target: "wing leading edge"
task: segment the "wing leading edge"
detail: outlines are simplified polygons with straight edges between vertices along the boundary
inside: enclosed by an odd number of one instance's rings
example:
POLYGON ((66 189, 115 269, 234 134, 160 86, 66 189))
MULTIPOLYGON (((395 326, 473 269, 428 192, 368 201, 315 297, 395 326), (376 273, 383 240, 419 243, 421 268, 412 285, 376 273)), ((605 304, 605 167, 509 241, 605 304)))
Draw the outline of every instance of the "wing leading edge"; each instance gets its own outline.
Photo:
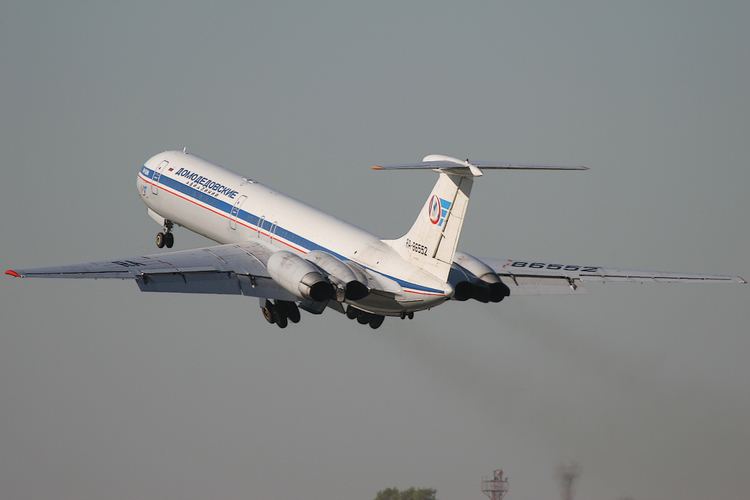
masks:
POLYGON ((245 242, 240 244, 231 244, 104 261, 100 261, 69 265, 27 269, 8 269, 5 274, 20 278, 115 279, 134 279, 142 291, 157 292, 231 294, 283 300, 296 300, 293 296, 281 287, 269 276, 265 265, 271 252, 268 248, 258 243, 245 242))

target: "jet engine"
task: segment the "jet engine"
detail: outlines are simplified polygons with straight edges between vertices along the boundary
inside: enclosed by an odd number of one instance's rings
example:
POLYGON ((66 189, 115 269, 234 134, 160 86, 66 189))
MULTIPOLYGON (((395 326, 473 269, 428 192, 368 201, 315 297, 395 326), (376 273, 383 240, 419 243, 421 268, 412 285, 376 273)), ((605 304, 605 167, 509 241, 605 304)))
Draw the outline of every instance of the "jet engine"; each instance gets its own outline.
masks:
POLYGON ((461 281, 455 284, 453 299, 461 301, 472 298, 481 302, 499 302, 505 297, 510 295, 510 289, 503 283, 499 277, 488 265, 476 258, 468 254, 456 251, 454 258, 454 263, 470 274, 469 279, 461 281))
POLYGON ((288 251, 278 251, 270 256, 267 262, 267 269, 271 277, 282 287, 294 295, 302 299, 309 299, 320 302, 333 298, 335 294, 334 287, 320 272, 313 264, 288 251))
POLYGON ((344 297, 349 300, 359 300, 365 297, 369 294, 369 290, 365 283, 367 283, 367 278, 362 271, 344 262, 330 254, 319 250, 315 250, 308 253, 304 258, 313 263, 327 273, 329 278, 335 283, 344 291, 344 297))

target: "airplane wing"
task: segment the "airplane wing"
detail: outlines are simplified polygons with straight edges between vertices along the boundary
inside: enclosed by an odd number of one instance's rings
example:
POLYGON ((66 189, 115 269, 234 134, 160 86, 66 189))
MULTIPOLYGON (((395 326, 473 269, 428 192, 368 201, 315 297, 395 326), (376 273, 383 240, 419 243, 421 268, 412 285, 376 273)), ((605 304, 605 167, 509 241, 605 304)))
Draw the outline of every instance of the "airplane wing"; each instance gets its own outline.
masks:
POLYGON ((602 283, 737 283, 746 284, 746 280, 739 276, 674 273, 637 270, 625 270, 594 266, 586 266, 557 264, 528 260, 480 258, 496 272, 510 289, 512 295, 571 294, 585 292, 584 284, 589 282, 602 283))
POLYGON ((5 274, 20 278, 124 279, 134 279, 141 291, 154 292, 229 294, 293 301, 298 299, 281 287, 269 276, 265 264, 272 251, 260 243, 244 242, 196 249, 178 251, 112 260, 42 268, 6 270, 5 274))

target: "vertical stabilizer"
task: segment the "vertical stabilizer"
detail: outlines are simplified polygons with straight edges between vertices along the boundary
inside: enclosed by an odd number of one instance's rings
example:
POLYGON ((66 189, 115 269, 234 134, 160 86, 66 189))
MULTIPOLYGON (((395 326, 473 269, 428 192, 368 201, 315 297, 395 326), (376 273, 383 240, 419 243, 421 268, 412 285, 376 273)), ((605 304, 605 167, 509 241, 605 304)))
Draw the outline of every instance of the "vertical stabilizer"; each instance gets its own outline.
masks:
POLYGON ((515 170, 538 171, 589 170, 584 166, 571 166, 515 163, 511 162, 461 160, 445 155, 433 154, 424 157, 420 163, 379 164, 372 166, 372 170, 385 171, 409 170, 424 171, 432 170, 439 173, 439 178, 426 202, 409 232, 399 239, 385 241, 405 258, 441 279, 447 280, 462 227, 474 178, 482 176, 484 170, 515 170))
POLYGON ((385 241, 406 259, 439 278, 447 281, 468 205, 473 180, 471 176, 440 171, 439 177, 410 230, 399 239, 385 241))

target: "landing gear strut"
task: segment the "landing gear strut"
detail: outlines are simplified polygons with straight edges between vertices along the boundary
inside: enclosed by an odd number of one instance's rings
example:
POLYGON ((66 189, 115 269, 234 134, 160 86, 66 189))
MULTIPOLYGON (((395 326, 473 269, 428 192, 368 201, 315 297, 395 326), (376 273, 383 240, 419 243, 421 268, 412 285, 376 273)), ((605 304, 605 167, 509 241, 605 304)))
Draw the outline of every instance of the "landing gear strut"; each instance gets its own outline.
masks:
POLYGON ((174 236, 171 231, 173 227, 173 223, 169 220, 165 220, 164 231, 157 233, 155 241, 157 247, 162 248, 166 246, 168 248, 172 248, 174 244, 174 236))

